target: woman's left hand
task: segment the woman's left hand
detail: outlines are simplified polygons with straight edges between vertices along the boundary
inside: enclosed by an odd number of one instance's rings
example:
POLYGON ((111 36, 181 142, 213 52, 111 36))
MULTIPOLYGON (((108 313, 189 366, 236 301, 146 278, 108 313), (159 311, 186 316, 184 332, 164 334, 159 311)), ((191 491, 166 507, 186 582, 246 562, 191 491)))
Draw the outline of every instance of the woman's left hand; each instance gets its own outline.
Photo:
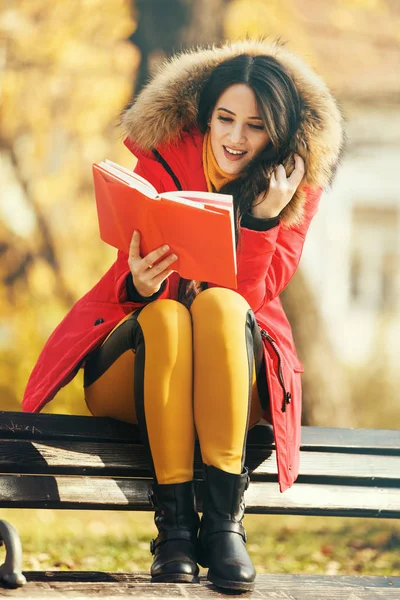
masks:
POLYGON ((286 175, 285 167, 280 163, 272 173, 269 188, 267 194, 260 194, 254 202, 252 210, 252 216, 259 218, 270 218, 277 217, 290 201, 301 182, 304 176, 305 170, 304 160, 297 154, 294 155, 295 167, 289 178, 286 175))

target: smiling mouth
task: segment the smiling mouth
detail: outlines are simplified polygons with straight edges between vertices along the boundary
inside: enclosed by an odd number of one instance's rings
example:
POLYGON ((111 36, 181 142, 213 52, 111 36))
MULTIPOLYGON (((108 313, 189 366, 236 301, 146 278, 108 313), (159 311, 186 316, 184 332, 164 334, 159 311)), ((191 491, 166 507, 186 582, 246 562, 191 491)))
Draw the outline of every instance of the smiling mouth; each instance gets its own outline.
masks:
POLYGON ((230 148, 226 146, 223 146, 224 150, 233 156, 242 156, 247 153, 247 151, 241 150, 237 150, 230 148))

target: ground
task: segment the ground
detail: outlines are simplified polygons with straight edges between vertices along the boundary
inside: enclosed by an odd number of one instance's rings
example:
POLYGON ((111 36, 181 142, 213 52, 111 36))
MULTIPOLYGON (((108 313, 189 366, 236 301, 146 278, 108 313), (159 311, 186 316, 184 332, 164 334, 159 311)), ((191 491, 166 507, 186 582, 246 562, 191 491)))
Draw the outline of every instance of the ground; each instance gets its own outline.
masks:
MULTIPOLYGON (((248 549, 258 573, 284 573, 344 575, 377 575, 400 576, 400 522, 394 520, 250 515, 244 520, 248 535, 248 549)), ((100 511, 23 510, 1 510, 1 518, 8 520, 16 527, 21 537, 23 548, 23 570, 51 570, 122 571, 126 572, 147 571, 151 563, 149 541, 155 534, 151 513, 135 513, 100 511)), ((4 557, 0 550, 0 565, 4 557)))

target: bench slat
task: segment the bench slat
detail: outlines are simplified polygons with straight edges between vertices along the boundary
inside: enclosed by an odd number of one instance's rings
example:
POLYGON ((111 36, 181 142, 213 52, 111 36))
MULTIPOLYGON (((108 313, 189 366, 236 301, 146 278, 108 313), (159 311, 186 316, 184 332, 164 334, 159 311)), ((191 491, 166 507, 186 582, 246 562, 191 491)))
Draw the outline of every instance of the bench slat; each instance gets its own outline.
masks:
MULTIPOLYGON (((43 439, 78 439, 90 441, 112 441, 123 443, 140 443, 139 431, 137 426, 106 418, 43 414, 36 414, 6 411, 0 411, 0 438, 45 440, 43 439)), ((394 453, 400 453, 400 430, 350 429, 340 428, 302 427, 302 448, 311 449, 345 451, 350 449, 376 453, 387 450, 394 453)), ((250 443, 257 444, 273 443, 271 428, 265 425, 255 427, 249 434, 250 443)))
POLYGON ((362 450, 374 453, 389 450, 400 455, 400 429, 360 429, 316 427, 307 426, 302 428, 302 434, 301 449, 310 449, 317 448, 323 450, 335 451, 339 452, 353 449, 355 451, 362 450))
POLYGON ((80 416, 24 413, 20 412, 0 411, 0 437, 16 439, 73 439, 131 442, 139 442, 139 434, 138 427, 112 419, 80 416))
MULTIPOLYGON (((123 444, 84 442, 59 442, 55 441, 41 442, 10 440, 0 440, 0 472, 6 473, 87 475, 91 474, 121 476, 150 476, 145 450, 142 446, 131 444, 123 444)), ((390 480, 400 488, 400 456, 387 456, 363 454, 349 454, 301 451, 300 477, 336 477, 346 479, 356 478, 371 482, 375 485, 374 480, 390 480)), ((260 478, 273 476, 276 480, 277 471, 275 451, 270 452, 258 446, 248 446, 246 463, 255 477, 260 478)), ((201 470, 200 454, 197 448, 196 454, 195 469, 201 470)))
MULTIPOLYGON (((61 440, 65 441, 72 440, 123 443, 142 443, 138 426, 126 423, 113 419, 101 417, 96 417, 27 413, 7 411, 0 411, 0 438, 4 439, 25 440, 61 440)), ((254 427, 250 434, 250 439, 255 443, 274 445, 273 433, 271 427, 267 425, 254 427)))
MULTIPOLYGON (((18 476, 5 475, 0 477, 0 508, 15 508, 19 507, 97 509, 149 510, 148 493, 149 479, 139 479, 84 477, 59 477, 22 475, 18 476)), ((321 484, 317 485, 297 483, 283 494, 279 492, 277 484, 272 482, 255 482, 250 486, 246 496, 247 512, 261 514, 275 513, 284 514, 339 516, 353 516, 395 518, 400 518, 400 489, 377 487, 367 493, 365 487, 359 486, 333 485, 321 484)))

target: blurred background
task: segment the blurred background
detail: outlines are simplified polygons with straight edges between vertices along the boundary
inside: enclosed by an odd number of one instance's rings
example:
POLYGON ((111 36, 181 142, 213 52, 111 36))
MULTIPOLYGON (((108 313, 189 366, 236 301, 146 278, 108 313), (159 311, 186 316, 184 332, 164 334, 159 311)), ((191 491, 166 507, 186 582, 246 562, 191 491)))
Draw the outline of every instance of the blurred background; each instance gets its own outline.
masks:
MULTIPOLYGON (((278 37, 304 57, 326 81, 338 99, 346 119, 347 149, 333 189, 327 190, 310 231, 299 270, 282 296, 292 326, 300 357, 304 364, 304 423, 334 426, 399 428, 400 346, 400 203, 399 180, 400 148, 400 4, 399 0, 123 0, 7 0, 0 7, 0 409, 20 410, 24 387, 44 342, 75 301, 93 285, 114 261, 115 251, 99 239, 91 170, 92 163, 108 158, 132 169, 135 160, 124 146, 118 124, 120 113, 164 59, 188 46, 256 36, 278 37)), ((399 574, 400 529, 392 522, 353 521, 276 517, 247 517, 246 521, 251 540, 248 548, 259 571, 399 574)), ((27 568, 139 569, 150 565, 151 514, 63 513, 62 519, 52 511, 1 511, 22 531, 27 568)), ((82 375, 78 375, 45 410, 85 414, 82 398, 82 375)))
MULTIPOLYGON (((348 142, 342 165, 332 189, 326 192, 307 241, 300 269, 284 293, 283 300, 306 371, 304 375, 304 422, 322 425, 392 427, 400 426, 399 385, 400 313, 400 197, 398 181, 400 113, 400 2, 394 0, 239 0, 69 0, 7 0, 0 8, 0 408, 19 411, 24 386, 45 341, 73 303, 97 281, 114 260, 114 250, 99 240, 90 165, 107 157, 132 169, 135 160, 123 144, 118 125, 119 114, 166 57, 189 46, 255 36, 278 37, 303 56, 327 82, 338 99, 345 117, 348 142)), ((83 414, 81 374, 45 410, 83 414)))

